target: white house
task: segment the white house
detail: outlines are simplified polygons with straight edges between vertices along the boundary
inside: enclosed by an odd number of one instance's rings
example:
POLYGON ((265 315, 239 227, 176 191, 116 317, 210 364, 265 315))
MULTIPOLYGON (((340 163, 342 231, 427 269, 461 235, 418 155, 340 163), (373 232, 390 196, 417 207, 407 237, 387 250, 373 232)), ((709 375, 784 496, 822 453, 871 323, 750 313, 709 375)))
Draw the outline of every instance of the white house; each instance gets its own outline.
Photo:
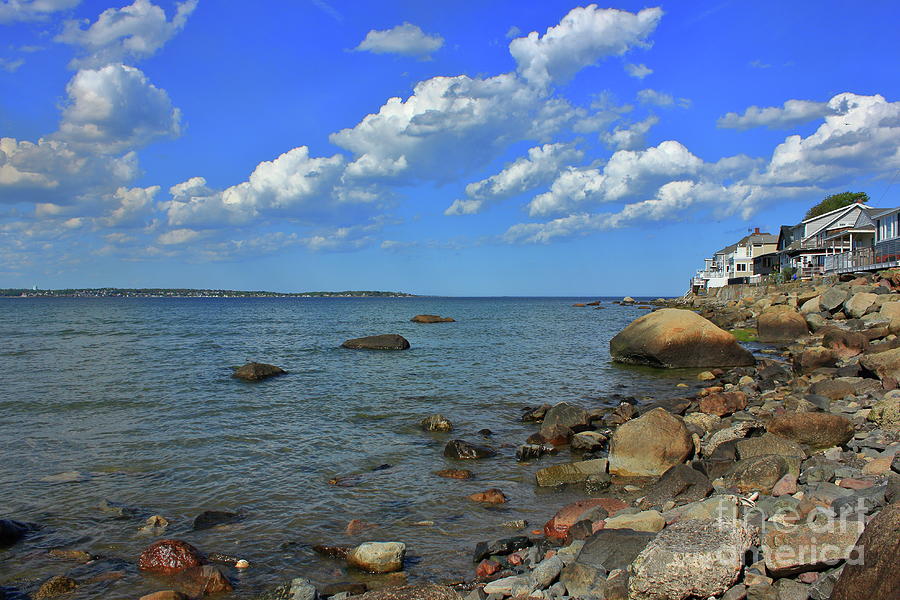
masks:
POLYGON ((778 237, 768 233, 760 232, 759 228, 755 228, 754 232, 735 243, 720 250, 714 254, 712 258, 707 258, 703 269, 698 272, 692 280, 692 289, 709 288, 721 287, 730 283, 748 283, 758 275, 755 271, 754 264, 754 259, 760 256, 774 252, 777 246, 778 237))

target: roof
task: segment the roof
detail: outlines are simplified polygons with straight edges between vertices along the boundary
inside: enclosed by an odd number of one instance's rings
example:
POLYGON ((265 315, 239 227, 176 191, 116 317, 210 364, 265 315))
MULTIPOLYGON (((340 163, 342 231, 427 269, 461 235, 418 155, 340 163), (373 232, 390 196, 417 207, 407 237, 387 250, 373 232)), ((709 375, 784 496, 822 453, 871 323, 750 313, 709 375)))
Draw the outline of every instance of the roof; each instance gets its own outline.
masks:
POLYGON ((814 220, 820 219, 827 216, 835 215, 840 212, 857 206, 863 209, 868 210, 881 210, 873 208, 868 206, 863 203, 853 202, 855 203, 850 204, 828 212, 827 213, 823 213, 814 217, 801 221, 801 224, 804 224, 814 220))

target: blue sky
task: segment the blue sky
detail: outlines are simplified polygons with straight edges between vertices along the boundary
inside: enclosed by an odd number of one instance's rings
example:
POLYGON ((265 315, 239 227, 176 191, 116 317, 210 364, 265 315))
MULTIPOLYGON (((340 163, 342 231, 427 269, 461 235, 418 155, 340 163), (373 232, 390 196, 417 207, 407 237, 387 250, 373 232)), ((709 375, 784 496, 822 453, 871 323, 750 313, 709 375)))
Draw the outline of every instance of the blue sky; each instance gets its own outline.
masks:
POLYGON ((900 205, 900 47, 895 40, 900 7, 896 2, 677 2, 594 5, 565 2, 342 2, 338 0, 164 1, 0 0, 0 287, 192 287, 278 290, 377 289, 452 295, 680 295, 703 258, 757 226, 775 233, 828 193, 866 190, 875 206, 900 205))

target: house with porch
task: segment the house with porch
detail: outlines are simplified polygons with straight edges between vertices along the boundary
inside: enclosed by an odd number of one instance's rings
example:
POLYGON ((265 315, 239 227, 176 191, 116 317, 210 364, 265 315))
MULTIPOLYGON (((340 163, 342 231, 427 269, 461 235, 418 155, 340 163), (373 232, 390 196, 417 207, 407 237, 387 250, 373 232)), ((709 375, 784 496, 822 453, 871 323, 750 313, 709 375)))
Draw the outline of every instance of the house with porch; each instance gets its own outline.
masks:
POLYGON ((753 232, 737 242, 718 251, 710 258, 705 259, 704 268, 697 273, 692 280, 692 290, 697 291, 703 289, 721 287, 730 283, 747 283, 758 277, 754 264, 755 258, 775 251, 778 238, 774 235, 760 231, 758 227, 753 232))

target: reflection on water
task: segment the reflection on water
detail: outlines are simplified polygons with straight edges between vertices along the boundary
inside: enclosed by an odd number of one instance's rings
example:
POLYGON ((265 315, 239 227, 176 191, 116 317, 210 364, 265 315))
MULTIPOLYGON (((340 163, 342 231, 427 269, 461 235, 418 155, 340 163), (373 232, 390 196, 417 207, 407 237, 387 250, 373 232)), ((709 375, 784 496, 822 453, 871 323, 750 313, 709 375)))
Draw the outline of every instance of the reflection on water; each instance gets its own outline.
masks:
POLYGON ((679 395, 675 384, 691 374, 611 365, 608 340, 643 311, 604 303, 605 311, 569 306, 580 299, 456 299, 434 298, 358 299, 11 299, 0 301, 0 371, 5 374, 0 410, 0 516, 41 523, 43 529, 24 543, 0 552, 0 585, 22 585, 67 572, 84 582, 101 572, 122 572, 121 580, 86 583, 71 598, 136 597, 166 585, 138 575, 132 563, 152 538, 137 534, 145 518, 158 513, 171 521, 165 537, 180 537, 206 551, 245 557, 253 566, 245 572, 228 571, 238 584, 232 598, 249 598, 280 580, 301 574, 319 584, 364 577, 312 552, 311 544, 395 540, 408 542, 410 580, 463 578, 472 574, 471 551, 477 541, 521 533, 500 527, 501 522, 525 518, 537 529, 564 503, 580 496, 577 490, 536 490, 532 475, 537 468, 570 459, 567 451, 530 465, 515 462, 515 449, 536 427, 518 421, 524 406, 568 400, 591 408, 618 401, 613 395, 659 398, 679 395), (409 339, 413 348, 402 352, 347 351, 338 347, 344 339, 379 333, 398 333, 409 339), (461 466, 441 456, 443 445, 454 436, 497 447, 496 457, 461 466), (230 379, 231 368, 253 359, 285 367, 289 375, 253 385, 230 379), (246 512, 241 523, 193 533, 190 522, 200 511, 214 509, 246 512), (44 550, 61 546, 83 549, 108 559, 84 567, 47 557, 44 550), (437 411, 449 417, 457 429, 451 434, 426 434, 417 427, 421 418, 437 411), (473 505, 465 496, 492 487, 500 487, 510 500, 497 508, 473 505), (139 512, 135 518, 118 519, 96 508, 102 499, 125 503, 139 512), (417 313, 452 315, 457 323, 425 325, 408 322, 417 313), (476 472, 473 480, 447 480, 432 472, 462 466, 476 472), (344 532, 350 519, 361 519, 378 525, 354 537, 344 532), (356 474, 353 486, 327 485, 330 478, 356 474), (488 438, 476 433, 485 427, 494 433, 488 438))

